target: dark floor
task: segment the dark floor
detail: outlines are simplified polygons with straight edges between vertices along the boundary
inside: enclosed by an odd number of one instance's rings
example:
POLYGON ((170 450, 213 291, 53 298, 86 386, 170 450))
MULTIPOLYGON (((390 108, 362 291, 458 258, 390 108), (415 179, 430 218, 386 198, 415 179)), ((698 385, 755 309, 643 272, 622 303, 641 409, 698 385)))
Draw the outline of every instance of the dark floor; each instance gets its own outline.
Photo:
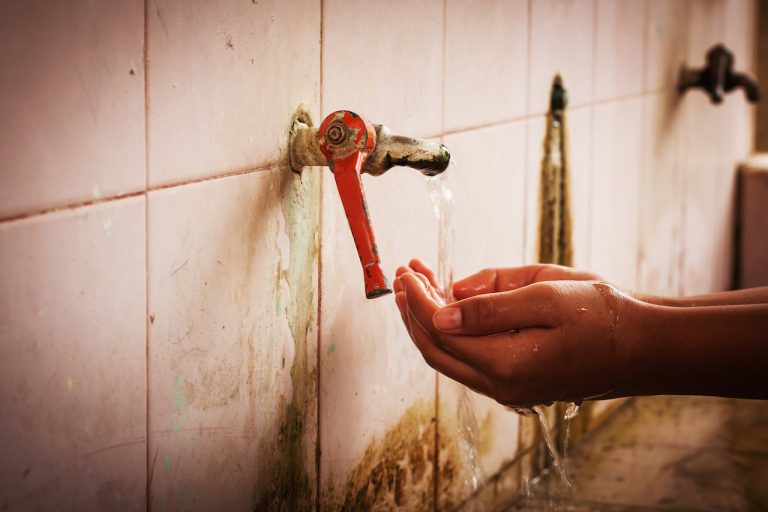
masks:
POLYGON ((549 476, 533 487, 532 496, 507 510, 617 511, 768 511, 768 402, 696 397, 646 397, 635 400, 591 436, 567 463, 575 489, 566 492, 558 479, 549 476))

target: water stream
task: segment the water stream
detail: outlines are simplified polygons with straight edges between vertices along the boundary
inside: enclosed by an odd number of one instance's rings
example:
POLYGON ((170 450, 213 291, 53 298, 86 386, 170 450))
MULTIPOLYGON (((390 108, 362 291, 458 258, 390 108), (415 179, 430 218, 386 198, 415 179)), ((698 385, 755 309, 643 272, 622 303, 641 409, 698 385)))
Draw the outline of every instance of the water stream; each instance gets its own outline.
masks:
MULTIPOLYGON (((454 250, 454 220, 453 195, 447 184, 445 174, 426 179, 434 214, 438 221, 438 257, 437 280, 444 300, 447 304, 455 299, 452 294, 454 250)), ((469 498, 477 493, 485 480, 485 474, 478 451, 478 430, 476 418, 467 388, 459 384, 456 425, 458 440, 465 468, 464 487, 465 498, 469 498)), ((537 414, 541 427, 542 434, 556 470, 565 486, 572 489, 572 484, 567 472, 564 460, 565 454, 561 457, 553 441, 548 420, 540 406, 532 409, 511 408, 517 413, 526 415, 537 414)), ((565 419, 566 429, 565 448, 567 449, 570 425, 570 421, 577 415, 579 407, 575 404, 569 404, 566 410, 565 419)), ((456 173, 456 162, 452 158, 450 165, 456 173)), ((469 501, 469 511, 475 505, 469 501)))
POLYGON ((542 434, 551 457, 556 471, 557 471, 563 483, 570 489, 573 487, 572 483, 568 475, 563 459, 560 455, 554 442, 548 420, 544 411, 539 406, 535 406, 533 409, 538 416, 541 427, 542 434))
MULTIPOLYGON (((427 179, 427 185, 435 216, 438 222, 438 257, 437 280, 444 303, 454 302, 454 298, 452 293, 453 277, 454 246, 453 195, 447 184, 445 174, 427 179)), ((466 386, 456 383, 457 401, 456 434, 464 469, 459 473, 463 475, 463 499, 468 500, 478 492, 485 481, 486 477, 478 449, 478 429, 476 417, 466 386)), ((483 510, 486 504, 481 499, 478 501, 468 501, 466 510, 483 510)), ((455 162, 453 158, 449 164, 455 169, 455 162)))

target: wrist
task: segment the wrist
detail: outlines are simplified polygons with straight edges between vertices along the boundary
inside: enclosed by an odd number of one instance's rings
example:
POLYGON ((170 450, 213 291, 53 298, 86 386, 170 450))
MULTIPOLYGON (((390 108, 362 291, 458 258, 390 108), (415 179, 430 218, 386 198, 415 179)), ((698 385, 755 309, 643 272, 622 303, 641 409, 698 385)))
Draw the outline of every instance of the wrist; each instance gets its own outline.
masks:
POLYGON ((671 308, 667 306, 645 301, 635 297, 628 297, 619 327, 616 360, 616 381, 617 387, 616 396, 650 395, 661 392, 668 385, 669 373, 659 363, 673 361, 673 346, 662 343, 661 331, 668 322, 667 317, 671 308))

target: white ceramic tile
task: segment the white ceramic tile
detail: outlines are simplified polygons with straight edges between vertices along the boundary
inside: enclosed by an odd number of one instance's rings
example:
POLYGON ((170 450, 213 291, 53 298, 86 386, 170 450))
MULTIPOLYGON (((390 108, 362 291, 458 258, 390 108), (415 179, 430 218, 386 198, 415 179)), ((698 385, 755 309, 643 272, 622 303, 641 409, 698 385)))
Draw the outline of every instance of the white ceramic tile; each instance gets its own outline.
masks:
MULTIPOLYGON (((592 152, 592 108, 588 107, 566 112, 568 146, 568 155, 570 163, 570 190, 572 223, 573 223, 574 267, 586 270, 590 270, 590 231, 591 213, 590 206, 591 196, 592 152)), ((526 192, 525 260, 526 264, 538 262, 538 244, 540 212, 541 172, 546 126, 544 117, 536 117, 528 121, 528 140, 526 192)))
POLYGON ((646 31, 647 48, 645 58, 645 91, 652 91, 676 86, 680 67, 686 60, 688 41, 688 0, 648 0, 648 21, 646 31))
POLYGON ((555 74, 560 73, 568 85, 570 106, 582 105, 591 101, 593 84, 594 0, 538 0, 531 3, 530 47, 529 114, 543 114, 548 110, 551 84, 555 74))
POLYGON ((619 286, 633 289, 636 285, 639 242, 639 217, 641 174, 642 99, 631 99, 596 106, 594 110, 593 133, 593 164, 591 206, 591 246, 590 257, 592 270, 619 286))
POLYGON ((678 97, 675 90, 647 96, 644 100, 643 111, 643 157, 641 177, 639 288, 641 292, 663 295, 675 295, 679 292, 681 245, 684 196, 682 186, 682 160, 684 156, 682 143, 685 127, 683 113, 680 107, 678 97))
POLYGON ((714 45, 723 42, 725 35, 725 28, 726 10, 725 0, 690 0, 688 19, 688 48, 687 55, 688 65, 694 67, 702 67, 706 62, 705 53, 714 45))
MULTIPOLYGON (((321 285, 322 292, 320 352, 321 496, 323 508, 336 509, 344 504, 351 509, 392 508, 414 509, 431 508, 433 490, 435 372, 427 365, 409 337, 391 295, 369 300, 365 298, 362 269, 332 174, 323 168, 322 274, 321 285), (388 481, 365 494, 368 481, 388 481), (386 477, 393 464, 404 472, 386 477)), ((426 178, 409 168, 395 168, 380 177, 363 176, 368 205, 384 272, 391 281, 398 266, 406 263, 417 256, 436 268, 438 232, 426 178)))
POLYGON ((145 432, 146 406, 145 214, 143 198, 134 198, 0 225, 0 312, 0 358, 4 363, 0 381, 0 437, 3 441, 3 456, 0 462, 0 509, 14 510, 145 510, 146 456, 145 432))
POLYGON ((685 97, 683 103, 686 127, 684 171, 685 203, 684 221, 685 231, 685 247, 683 261, 683 290, 687 295, 727 289, 731 284, 731 265, 733 237, 733 212, 735 192, 735 174, 739 161, 749 156, 751 148, 750 140, 752 121, 751 110, 739 96, 729 95, 721 106, 713 106, 706 96, 689 94, 685 97))
POLYGON ((148 23, 149 181, 154 185, 193 179, 262 166, 279 158, 284 153, 291 116, 301 102, 318 116, 320 57, 320 3, 312 0, 289 2, 266 0, 249 2, 158 0, 149 4, 148 23))
POLYGON ((756 52, 755 37, 757 29, 757 6, 753 0, 725 0, 724 8, 725 12, 724 43, 734 53, 735 63, 735 69, 740 72, 748 72, 754 79, 756 70, 756 52))
POLYGON ((594 99, 598 101, 621 97, 640 93, 643 89, 643 48, 646 29, 646 0, 597 0, 596 7, 594 82, 594 99))
POLYGON ((124 2, 66 4, 58 2, 3 2, 0 6, 0 131, 0 154, 3 170, 0 174, 0 216, 8 216, 140 190, 145 186, 143 31, 143 1, 129 0, 124 2))
POLYGON ((431 0, 383 2, 367 0, 353 5, 344 0, 328 0, 323 3, 323 116, 340 109, 353 111, 375 123, 387 125, 396 133, 411 136, 437 136, 442 130, 443 18, 443 0, 431 0))
POLYGON ((149 309, 150 313, 149 378, 151 505, 157 509, 228 510, 260 510, 275 507, 310 509, 314 490, 316 425, 317 230, 319 219, 319 176, 310 172, 300 178, 289 171, 273 169, 152 192, 149 197, 149 309))
POLYGON ((455 253, 455 277, 461 278, 489 267, 504 267, 522 264, 525 218, 525 120, 494 127, 470 131, 446 137, 444 143, 452 153, 456 166, 446 178, 454 195, 455 253))
POLYGON ((524 117, 527 110, 528 2, 523 0, 496 0, 483 3, 482 8, 468 0, 450 0, 446 3, 445 70, 445 130, 450 131, 524 117))

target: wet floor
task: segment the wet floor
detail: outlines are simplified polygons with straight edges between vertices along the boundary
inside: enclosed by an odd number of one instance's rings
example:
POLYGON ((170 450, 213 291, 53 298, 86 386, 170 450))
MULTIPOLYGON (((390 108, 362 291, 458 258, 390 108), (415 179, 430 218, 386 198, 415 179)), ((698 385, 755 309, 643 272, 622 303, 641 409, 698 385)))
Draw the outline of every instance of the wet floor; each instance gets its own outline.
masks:
POLYGON ((768 402, 696 397, 646 397, 634 400, 620 411, 588 439, 569 458, 568 464, 575 489, 565 494, 556 478, 550 476, 533 489, 531 498, 510 507, 506 511, 538 511, 551 510, 574 511, 768 511, 768 402))

